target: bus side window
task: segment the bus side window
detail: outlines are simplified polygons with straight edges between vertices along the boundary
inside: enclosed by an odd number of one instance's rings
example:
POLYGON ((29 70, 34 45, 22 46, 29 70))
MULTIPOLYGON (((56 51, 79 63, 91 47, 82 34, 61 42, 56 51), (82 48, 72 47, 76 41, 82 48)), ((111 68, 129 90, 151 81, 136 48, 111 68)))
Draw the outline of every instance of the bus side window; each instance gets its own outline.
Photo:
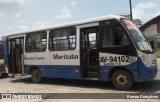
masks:
POLYGON ((129 42, 127 37, 121 27, 117 27, 113 28, 114 27, 109 27, 105 26, 107 27, 103 27, 101 31, 102 37, 102 47, 113 47, 125 45, 129 45, 129 42))
POLYGON ((64 29, 52 30, 50 31, 49 36, 49 41, 50 39, 49 44, 49 49, 50 51, 54 51, 69 50, 74 50, 76 46, 76 32, 75 28, 62 28, 64 29))
POLYGON ((25 51, 28 52, 42 52, 46 50, 46 45, 47 37, 47 33, 44 31, 40 32, 34 32, 26 35, 26 46, 25 51))

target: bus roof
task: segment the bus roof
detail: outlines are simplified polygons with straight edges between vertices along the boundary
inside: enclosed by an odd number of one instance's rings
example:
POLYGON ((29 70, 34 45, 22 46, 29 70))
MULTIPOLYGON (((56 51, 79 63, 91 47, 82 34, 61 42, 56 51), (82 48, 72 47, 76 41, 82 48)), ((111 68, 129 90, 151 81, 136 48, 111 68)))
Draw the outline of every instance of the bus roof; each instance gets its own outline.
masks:
POLYGON ((53 29, 65 27, 72 26, 80 25, 90 23, 104 20, 111 19, 118 19, 119 20, 121 18, 126 18, 126 17, 115 15, 110 15, 106 16, 100 17, 84 20, 82 20, 80 21, 74 22, 63 24, 56 25, 42 28, 33 29, 17 32, 15 32, 7 34, 7 36, 17 35, 22 34, 24 34, 32 32, 40 31, 53 29))

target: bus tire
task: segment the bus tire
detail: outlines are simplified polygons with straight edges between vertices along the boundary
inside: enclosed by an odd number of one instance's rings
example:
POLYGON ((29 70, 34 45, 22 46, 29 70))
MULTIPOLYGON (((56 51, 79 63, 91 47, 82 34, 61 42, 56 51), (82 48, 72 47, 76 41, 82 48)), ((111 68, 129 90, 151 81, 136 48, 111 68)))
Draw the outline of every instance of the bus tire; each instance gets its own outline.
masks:
POLYGON ((31 79, 32 77, 32 82, 36 83, 40 83, 42 78, 41 79, 41 74, 40 70, 36 69, 35 68, 32 72, 31 79))
POLYGON ((126 90, 132 87, 133 83, 133 79, 130 73, 125 70, 118 70, 114 72, 112 76, 112 84, 113 84, 115 88, 122 90, 126 90))
POLYGON ((1 73, 2 77, 7 77, 8 75, 8 73, 2 73, 2 75, 1 73))

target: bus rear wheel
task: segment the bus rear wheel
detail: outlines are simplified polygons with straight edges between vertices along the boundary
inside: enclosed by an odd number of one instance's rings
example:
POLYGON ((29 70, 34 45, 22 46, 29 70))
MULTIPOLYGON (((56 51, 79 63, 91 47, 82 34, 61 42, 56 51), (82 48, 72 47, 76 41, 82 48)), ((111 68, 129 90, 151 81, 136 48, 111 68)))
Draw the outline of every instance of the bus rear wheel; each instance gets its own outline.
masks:
POLYGON ((116 70, 112 76, 112 82, 115 88, 122 90, 125 90, 131 88, 133 84, 133 80, 131 74, 130 76, 130 72, 129 74, 126 70, 117 70, 117 72, 116 70))
POLYGON ((31 77, 33 82, 36 83, 40 83, 41 81, 41 75, 40 70, 36 69, 35 68, 32 72, 32 76, 31 77))

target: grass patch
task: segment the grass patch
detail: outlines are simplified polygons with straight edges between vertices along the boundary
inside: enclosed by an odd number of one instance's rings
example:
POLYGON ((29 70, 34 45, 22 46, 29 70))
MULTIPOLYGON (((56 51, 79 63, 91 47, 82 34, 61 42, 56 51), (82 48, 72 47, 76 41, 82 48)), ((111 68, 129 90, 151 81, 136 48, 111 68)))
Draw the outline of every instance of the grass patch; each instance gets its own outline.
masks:
POLYGON ((157 58, 160 58, 160 49, 158 49, 157 48, 156 53, 157 58))

